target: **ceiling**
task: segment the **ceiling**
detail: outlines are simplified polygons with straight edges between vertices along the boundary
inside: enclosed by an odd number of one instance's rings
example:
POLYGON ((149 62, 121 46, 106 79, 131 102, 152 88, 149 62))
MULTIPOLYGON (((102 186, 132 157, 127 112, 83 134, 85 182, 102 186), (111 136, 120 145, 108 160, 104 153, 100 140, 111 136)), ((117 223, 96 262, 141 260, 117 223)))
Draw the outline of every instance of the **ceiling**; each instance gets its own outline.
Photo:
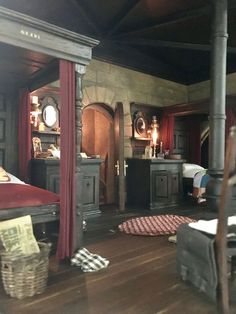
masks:
MULTIPOLYGON (((0 5, 32 16, 72 31, 98 39, 100 43, 93 51, 93 58, 106 61, 183 84, 190 84, 209 79, 210 67, 210 54, 211 20, 212 12, 211 1, 203 0, 123 0, 116 1, 100 0, 49 0, 45 1, 39 0, 0 0, 0 5)), ((228 18, 228 35, 227 73, 236 72, 236 0, 228 0, 229 11, 228 18)), ((27 52, 28 57, 24 59, 25 71, 30 71, 25 63, 31 63, 31 75, 43 67, 43 63, 53 62, 49 56, 43 57, 34 53, 27 52)), ((9 67, 1 57, 0 69, 9 67)), ((8 64, 11 64, 10 52, 5 52, 8 64)), ((1 56, 4 53, 0 46, 1 56)), ((18 57, 14 54, 13 58, 18 57)))

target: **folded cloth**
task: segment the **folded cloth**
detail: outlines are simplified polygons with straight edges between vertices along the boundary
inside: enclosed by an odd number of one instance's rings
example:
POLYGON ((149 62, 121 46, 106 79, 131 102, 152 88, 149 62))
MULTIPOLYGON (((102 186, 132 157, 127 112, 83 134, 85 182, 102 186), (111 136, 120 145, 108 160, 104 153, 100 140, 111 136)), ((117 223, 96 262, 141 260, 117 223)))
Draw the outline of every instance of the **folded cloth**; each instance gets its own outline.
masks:
POLYGON ((87 272, 94 272, 102 269, 107 267, 109 265, 109 261, 105 258, 102 257, 97 254, 93 254, 86 249, 87 248, 81 248, 83 249, 79 249, 71 259, 71 265, 77 266, 81 267, 82 271, 87 272))
POLYGON ((90 258, 93 254, 86 249, 87 248, 81 248, 83 249, 79 249, 74 255, 71 259, 71 264, 77 266, 81 266, 82 262, 90 258))
POLYGON ((94 255, 92 256, 86 260, 83 261, 81 267, 82 271, 87 272, 94 272, 102 269, 107 267, 109 265, 109 261, 106 259, 96 254, 92 254, 94 255))
MULTIPOLYGON (((209 234, 216 235, 217 229, 218 219, 213 219, 211 220, 198 220, 197 222, 193 222, 189 223, 189 227, 202 231, 209 234)), ((229 216, 228 219, 228 226, 236 225, 236 216, 229 216)), ((232 233, 231 231, 230 233, 232 233)))

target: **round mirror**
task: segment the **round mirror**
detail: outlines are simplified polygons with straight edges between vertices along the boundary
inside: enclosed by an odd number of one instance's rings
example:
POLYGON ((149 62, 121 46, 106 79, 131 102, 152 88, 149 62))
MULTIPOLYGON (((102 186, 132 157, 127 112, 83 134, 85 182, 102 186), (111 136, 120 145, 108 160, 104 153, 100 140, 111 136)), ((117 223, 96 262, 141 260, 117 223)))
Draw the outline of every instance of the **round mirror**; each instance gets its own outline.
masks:
POLYGON ((48 105, 44 107, 43 114, 43 118, 45 125, 49 127, 53 127, 54 125, 57 121, 57 112, 54 106, 52 105, 48 105))

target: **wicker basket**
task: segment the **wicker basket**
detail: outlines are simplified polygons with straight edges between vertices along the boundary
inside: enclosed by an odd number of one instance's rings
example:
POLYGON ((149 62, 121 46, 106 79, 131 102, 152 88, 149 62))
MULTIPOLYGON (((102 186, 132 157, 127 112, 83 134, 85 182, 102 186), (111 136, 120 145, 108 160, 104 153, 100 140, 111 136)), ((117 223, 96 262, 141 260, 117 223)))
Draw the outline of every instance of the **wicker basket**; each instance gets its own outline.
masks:
POLYGON ((23 255, 15 255, 7 253, 1 253, 2 277, 3 285, 6 293, 13 297, 20 299, 42 293, 46 287, 48 275, 49 254, 51 245, 46 243, 39 242, 40 252, 25 256, 23 255))

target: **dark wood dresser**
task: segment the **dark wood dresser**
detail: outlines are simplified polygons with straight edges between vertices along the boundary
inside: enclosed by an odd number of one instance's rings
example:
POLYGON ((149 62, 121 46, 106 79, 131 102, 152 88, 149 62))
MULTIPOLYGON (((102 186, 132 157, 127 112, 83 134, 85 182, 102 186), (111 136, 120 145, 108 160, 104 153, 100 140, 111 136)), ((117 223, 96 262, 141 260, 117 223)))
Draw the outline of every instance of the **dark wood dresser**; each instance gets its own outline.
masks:
POLYGON ((157 159, 158 158, 148 159, 128 158, 127 161, 128 166, 127 171, 127 203, 128 205, 151 209, 155 209, 178 205, 182 198, 182 165, 185 160, 157 159))
MULTIPOLYGON (((100 165, 102 162, 102 160, 97 158, 84 158, 81 162, 80 174, 82 177, 82 199, 84 218, 91 216, 99 215, 101 212, 99 208, 99 192, 100 170, 100 165)), ((59 194, 60 182, 60 160, 56 159, 31 159, 31 184, 51 191, 59 194)))

